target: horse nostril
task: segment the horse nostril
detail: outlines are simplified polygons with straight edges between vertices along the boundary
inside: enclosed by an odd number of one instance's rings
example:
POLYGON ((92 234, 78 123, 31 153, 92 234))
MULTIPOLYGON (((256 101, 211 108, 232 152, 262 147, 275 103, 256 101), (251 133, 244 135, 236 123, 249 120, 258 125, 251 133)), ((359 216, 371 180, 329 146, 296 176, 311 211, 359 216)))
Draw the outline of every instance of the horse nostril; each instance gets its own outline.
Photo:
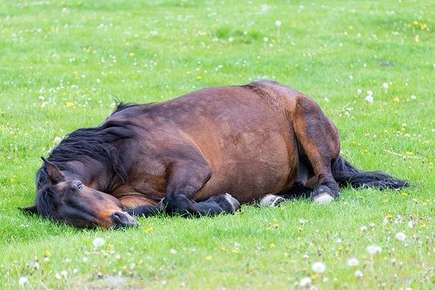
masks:
POLYGON ((123 228, 128 227, 137 226, 137 223, 135 219, 127 213, 123 212, 116 212, 112 214, 111 218, 115 228, 123 228))

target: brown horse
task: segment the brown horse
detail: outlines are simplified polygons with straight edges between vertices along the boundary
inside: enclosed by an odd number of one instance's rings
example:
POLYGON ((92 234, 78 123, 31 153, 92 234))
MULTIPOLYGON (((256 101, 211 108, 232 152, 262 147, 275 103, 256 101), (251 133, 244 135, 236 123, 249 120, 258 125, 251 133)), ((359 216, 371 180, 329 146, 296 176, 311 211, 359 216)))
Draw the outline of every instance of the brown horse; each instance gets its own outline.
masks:
POLYGON ((339 196, 339 185, 370 186, 381 188, 403 188, 407 183, 380 172, 363 172, 354 168, 340 156, 340 147, 337 129, 314 101, 301 93, 272 81, 257 81, 246 85, 203 89, 163 103, 139 105, 135 104, 121 105, 98 127, 77 130, 67 136, 50 154, 38 171, 36 178, 37 193, 35 205, 23 210, 27 212, 36 213, 48 218, 81 227, 120 227, 134 225, 136 220, 131 215, 151 215, 162 211, 171 214, 202 216, 236 212, 240 204, 260 200, 269 194, 282 195, 307 195, 316 202, 327 202, 339 196))

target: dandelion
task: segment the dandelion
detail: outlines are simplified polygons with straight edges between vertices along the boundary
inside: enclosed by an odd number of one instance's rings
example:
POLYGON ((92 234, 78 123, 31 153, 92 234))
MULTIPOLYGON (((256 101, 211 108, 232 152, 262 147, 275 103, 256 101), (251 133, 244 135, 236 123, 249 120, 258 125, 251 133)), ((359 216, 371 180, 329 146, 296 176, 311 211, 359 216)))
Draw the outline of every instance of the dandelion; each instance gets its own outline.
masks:
POLYGON ((370 255, 374 255, 381 252, 382 250, 383 249, 379 246, 375 245, 371 245, 367 247, 367 251, 370 255))
POLYGON ((354 274, 356 278, 362 278, 363 276, 363 272, 362 272, 358 270, 357 272, 356 270, 354 274))
POLYGON ((98 248, 104 245, 105 244, 105 240, 102 238, 98 237, 94 239, 93 242, 93 246, 96 248, 98 248))
POLYGON ((20 276, 18 283, 20 284, 18 285, 22 287, 28 284, 28 282, 29 282, 27 277, 23 276, 21 278, 20 276))
POLYGON ((312 282, 311 278, 307 277, 305 277, 300 280, 299 285, 302 288, 311 288, 312 282))
POLYGON ((280 28, 282 24, 283 23, 279 20, 276 20, 275 23, 275 27, 280 28))
POLYGON ((271 8, 269 5, 265 4, 264 4, 260 6, 260 13, 264 14, 268 12, 271 8))
POLYGON ((29 265, 32 269, 37 270, 40 268, 40 263, 39 265, 38 261, 34 260, 30 262, 29 265))
POLYGON ((324 263, 320 262, 316 262, 312 264, 312 270, 316 273, 323 273, 326 269, 326 267, 324 263))
POLYGON ((351 267, 353 267, 359 265, 359 260, 357 258, 353 257, 349 258, 347 261, 347 265, 351 267))
POLYGON ((406 235, 402 232, 398 232, 395 236, 396 239, 400 241, 404 241, 406 239, 406 235))
POLYGON ((373 96, 373 92, 370 90, 367 91, 367 96, 365 98, 366 101, 371 104, 371 102, 372 104, 374 100, 373 96))

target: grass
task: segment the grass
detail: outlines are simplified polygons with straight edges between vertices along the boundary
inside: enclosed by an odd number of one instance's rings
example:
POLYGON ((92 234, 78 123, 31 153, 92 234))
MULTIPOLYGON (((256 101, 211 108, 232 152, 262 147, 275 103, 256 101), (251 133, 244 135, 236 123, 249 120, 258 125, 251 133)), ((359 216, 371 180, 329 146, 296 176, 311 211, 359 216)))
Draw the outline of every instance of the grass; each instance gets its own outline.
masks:
POLYGON ((434 205, 435 63, 435 14, 432 1, 272 1, 268 4, 263 1, 52 1, 20 1, 2 0, 0 6, 0 283, 2 289, 17 289, 25 277, 28 281, 23 287, 31 289, 57 288, 88 289, 110 288, 267 289, 295 288, 303 277, 310 277, 317 289, 431 289, 434 284, 434 205), (136 102, 162 101, 202 87, 245 83, 263 77, 279 80, 313 96, 340 130, 343 154, 360 168, 384 170, 411 181, 412 187, 400 192, 344 189, 340 200, 324 207, 305 201, 289 202, 277 209, 262 209, 246 205, 234 216, 194 219, 160 217, 141 219, 139 228, 123 231, 84 231, 22 215, 16 208, 32 204, 34 196, 34 175, 41 162, 38 157, 46 154, 62 136, 77 128, 97 125, 112 110, 114 99, 136 102), (327 265, 324 273, 314 273, 310 267, 317 260, 327 265), (379 245, 383 251, 371 257, 365 249, 370 245, 379 245), (346 262, 349 257, 357 257, 359 265, 351 268, 346 262), (106 244, 96 248, 92 241, 99 236, 106 244), (371 104, 366 101, 367 91, 372 91, 374 100, 371 104), (403 242, 394 237, 401 231, 407 236, 403 242), (363 277, 355 277, 355 271, 362 271, 363 277))

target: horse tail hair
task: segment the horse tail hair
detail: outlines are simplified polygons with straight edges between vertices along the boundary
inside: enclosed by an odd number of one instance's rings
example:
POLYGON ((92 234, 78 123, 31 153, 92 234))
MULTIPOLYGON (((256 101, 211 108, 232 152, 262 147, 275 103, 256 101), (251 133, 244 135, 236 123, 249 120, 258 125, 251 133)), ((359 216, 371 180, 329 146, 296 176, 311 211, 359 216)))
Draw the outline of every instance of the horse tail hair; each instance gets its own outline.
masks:
POLYGON ((342 157, 340 155, 338 158, 332 161, 332 173, 335 179, 340 186, 344 186, 349 185, 355 188, 360 187, 372 187, 380 189, 399 189, 410 186, 407 181, 398 179, 391 176, 385 173, 378 171, 362 171, 357 169, 342 157))

